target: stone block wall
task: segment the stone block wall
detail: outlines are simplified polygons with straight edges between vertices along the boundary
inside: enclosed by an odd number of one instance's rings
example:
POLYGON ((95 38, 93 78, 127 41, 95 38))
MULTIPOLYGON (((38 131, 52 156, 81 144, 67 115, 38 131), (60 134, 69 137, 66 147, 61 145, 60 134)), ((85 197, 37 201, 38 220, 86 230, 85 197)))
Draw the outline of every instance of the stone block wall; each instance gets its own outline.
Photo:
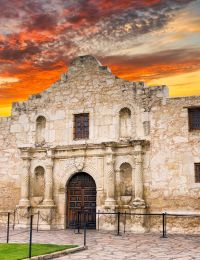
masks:
MULTIPOLYGON (((114 148, 114 153, 118 153, 113 162, 115 169, 116 179, 120 171, 120 164, 129 162, 134 176, 136 168, 133 153, 132 141, 144 140, 150 144, 143 152, 143 169, 144 199, 147 205, 148 212, 163 212, 200 213, 200 184, 194 182, 194 163, 200 162, 199 131, 188 131, 188 107, 195 106, 200 106, 200 96, 180 98, 168 98, 168 90, 164 85, 150 88, 141 82, 129 82, 118 78, 91 56, 77 58, 70 64, 68 72, 61 75, 61 79, 43 92, 30 96, 28 102, 18 102, 13 104, 12 116, 8 118, 0 118, 0 210, 12 210, 19 203, 22 171, 22 163, 20 149, 25 148, 30 150, 31 159, 30 168, 31 182, 36 167, 41 166, 45 168, 49 150, 54 149, 57 157, 53 157, 53 196, 56 206, 58 220, 60 224, 65 213, 65 187, 67 179, 74 173, 65 169, 70 168, 75 158, 86 156, 93 166, 94 180, 102 182, 99 188, 98 205, 103 206, 105 202, 107 182, 105 157, 106 153, 103 147, 103 143, 110 142, 117 143, 118 145, 125 144, 125 148, 118 151, 114 148), (73 139, 74 115, 78 113, 89 113, 89 139, 77 140, 73 139), (36 121, 39 116, 44 117, 46 121, 44 135, 44 142, 37 144, 37 126, 36 121), (130 121, 129 136, 120 136, 120 127, 130 121), (121 123, 120 118, 120 111, 125 108, 125 115, 130 118, 121 123), (94 145, 102 146, 91 149, 84 154, 82 145, 85 147, 94 145)), ((123 185, 116 182, 116 197, 123 185)), ((148 222, 153 227, 159 223, 153 220, 148 222)), ((126 185, 128 192, 132 195, 129 191, 131 185, 126 185)))
POLYGON ((169 98, 164 106, 153 106, 151 112, 151 119, 150 148, 147 154, 148 159, 146 160, 144 176, 145 184, 145 196, 151 211, 162 211, 200 213, 200 207, 199 201, 200 197, 200 183, 195 183, 194 163, 200 162, 200 153, 199 130, 189 131, 188 116, 188 107, 195 106, 200 106, 200 97, 187 97, 183 98, 169 98))
POLYGON ((4 117, 6 118, 0 118, 0 210, 14 210, 19 200, 20 196, 19 191, 20 193, 20 165, 19 163, 20 159, 19 152, 16 145, 16 135, 11 133, 11 128, 12 122, 11 118, 4 117))

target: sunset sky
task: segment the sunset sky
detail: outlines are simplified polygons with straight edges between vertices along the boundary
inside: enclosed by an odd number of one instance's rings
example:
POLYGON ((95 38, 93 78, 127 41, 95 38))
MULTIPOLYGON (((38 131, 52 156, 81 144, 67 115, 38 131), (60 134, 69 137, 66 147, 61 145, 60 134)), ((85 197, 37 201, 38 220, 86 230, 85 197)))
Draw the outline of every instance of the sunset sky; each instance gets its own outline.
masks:
POLYGON ((104 65, 108 65, 116 76, 133 81, 144 81, 149 85, 168 85, 171 96, 180 96, 200 94, 200 0, 67 0, 0 0, 0 116, 10 116, 11 102, 26 100, 29 95, 39 92, 49 86, 59 78, 61 73, 66 71, 70 60, 76 56, 90 54, 96 56, 104 65))

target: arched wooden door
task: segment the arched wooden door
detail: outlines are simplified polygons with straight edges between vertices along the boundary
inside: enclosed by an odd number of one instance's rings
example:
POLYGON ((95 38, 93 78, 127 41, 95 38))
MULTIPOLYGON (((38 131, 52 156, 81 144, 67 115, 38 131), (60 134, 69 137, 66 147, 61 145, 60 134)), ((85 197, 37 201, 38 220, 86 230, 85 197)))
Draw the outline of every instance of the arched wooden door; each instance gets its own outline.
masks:
POLYGON ((78 219, 78 213, 79 215, 82 228, 85 221, 84 216, 86 217, 87 227, 95 229, 96 227, 96 185, 94 179, 88 174, 84 172, 80 172, 76 174, 75 174, 70 180, 67 186, 67 219, 66 224, 67 222, 67 227, 70 228, 74 227, 74 224, 77 223, 78 219))

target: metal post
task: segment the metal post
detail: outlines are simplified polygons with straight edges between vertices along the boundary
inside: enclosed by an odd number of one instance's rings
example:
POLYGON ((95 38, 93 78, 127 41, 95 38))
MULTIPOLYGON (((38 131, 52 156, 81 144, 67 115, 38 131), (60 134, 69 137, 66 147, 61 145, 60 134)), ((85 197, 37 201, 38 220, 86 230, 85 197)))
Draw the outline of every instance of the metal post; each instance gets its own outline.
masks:
POLYGON ((29 244, 29 258, 31 258, 32 254, 32 231, 33 219, 33 215, 31 215, 30 218, 30 229, 29 244))
POLYGON ((81 230, 82 224, 82 211, 80 211, 79 214, 79 227, 81 230))
POLYGON ((78 214, 76 219, 77 221, 77 225, 76 223, 77 229, 77 233, 75 232, 73 233, 77 234, 81 234, 80 230, 81 226, 81 219, 80 221, 81 216, 81 212, 79 211, 77 211, 77 215, 78 214))
POLYGON ((39 221, 40 211, 38 211, 37 226, 37 233, 39 229, 39 221))
POLYGON ((99 230, 99 218, 100 210, 98 210, 98 232, 99 230))
POLYGON ((126 231, 126 212, 125 210, 124 217, 124 234, 126 231))
POLYGON ((14 210, 13 223, 13 231, 15 227, 15 222, 16 214, 16 210, 14 210))
POLYGON ((7 221, 7 243, 9 243, 9 236, 10 222, 10 212, 8 212, 7 221))
POLYGON ((76 231, 76 213, 74 209, 73 212, 73 220, 74 230, 74 234, 76 231))
POLYGON ((118 227, 117 234, 119 237, 120 233, 120 212, 119 210, 117 214, 118 216, 118 227))
POLYGON ((165 236, 164 226, 165 222, 164 224, 165 218, 164 220, 165 216, 164 218, 164 213, 162 213, 162 238, 166 237, 165 236))
POLYGON ((166 213, 162 213, 162 238, 166 238, 165 227, 166 223, 165 225, 166 220, 165 217, 166 217, 166 213))
POLYGON ((167 238, 167 213, 165 211, 165 238, 167 238))
POLYGON ((78 235, 80 232, 80 212, 78 210, 78 235))
POLYGON ((85 217, 84 230, 84 248, 86 245, 86 232, 87 226, 86 219, 85 217))

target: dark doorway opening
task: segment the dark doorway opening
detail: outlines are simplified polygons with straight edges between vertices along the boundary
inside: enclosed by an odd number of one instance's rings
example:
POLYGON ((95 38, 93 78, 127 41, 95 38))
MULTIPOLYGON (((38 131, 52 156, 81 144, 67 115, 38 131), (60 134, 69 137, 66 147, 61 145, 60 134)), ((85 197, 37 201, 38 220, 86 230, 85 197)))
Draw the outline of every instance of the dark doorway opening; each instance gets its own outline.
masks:
POLYGON ((80 227, 84 228, 83 227, 85 222, 87 223, 87 228, 95 229, 96 227, 96 185, 94 179, 88 174, 84 172, 79 172, 72 176, 67 186, 67 210, 66 227, 69 228, 73 228, 79 221, 80 227))

